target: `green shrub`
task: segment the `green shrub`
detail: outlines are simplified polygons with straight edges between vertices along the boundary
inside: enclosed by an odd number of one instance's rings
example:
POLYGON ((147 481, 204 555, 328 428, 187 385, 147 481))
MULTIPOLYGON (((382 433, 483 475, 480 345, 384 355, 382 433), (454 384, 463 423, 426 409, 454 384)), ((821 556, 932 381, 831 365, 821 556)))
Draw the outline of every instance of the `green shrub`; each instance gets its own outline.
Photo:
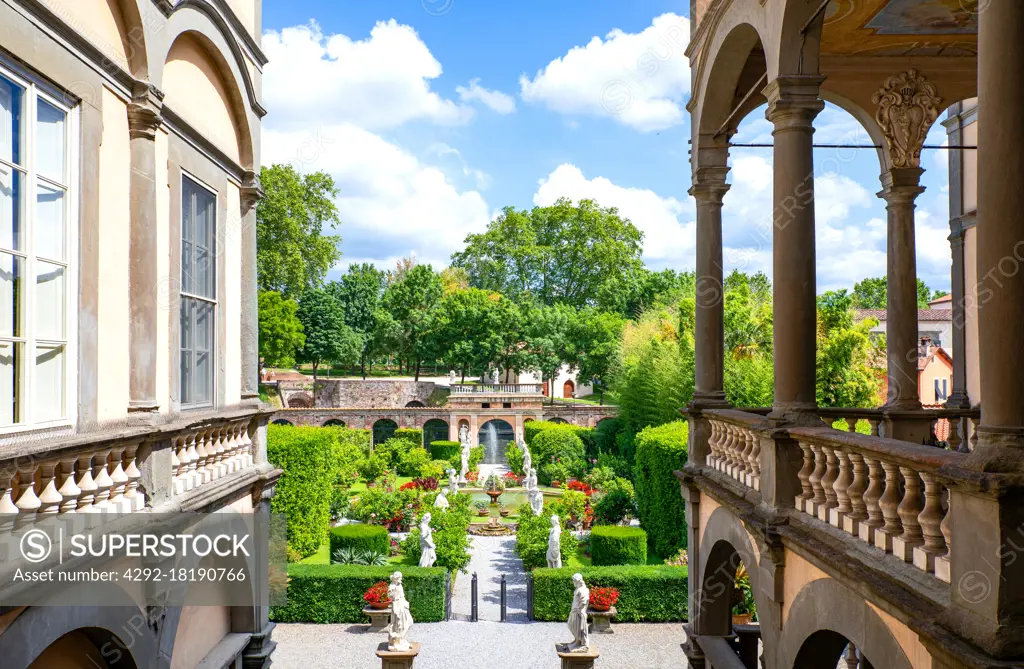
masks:
POLYGON ((619 432, 623 429, 624 425, 620 418, 608 418, 599 421, 594 430, 594 439, 596 451, 600 454, 617 452, 617 447, 616 438, 619 432))
POLYGON ((688 595, 687 568, 661 565, 649 566, 628 565, 609 567, 588 567, 578 570, 568 567, 557 569, 540 568, 534 571, 534 620, 565 622, 571 608, 573 588, 571 577, 577 570, 581 573, 588 587, 615 587, 620 594, 616 607, 618 622, 664 622, 685 621, 687 617, 688 595))
MULTIPOLYGON (((470 471, 477 471, 479 463, 485 458, 485 447, 481 445, 471 448, 469 458, 468 465, 470 471)), ((459 467, 461 468, 461 455, 460 453, 459 467)))
POLYGON ((597 566, 626 565, 630 564, 645 565, 647 561, 647 535, 642 529, 634 527, 609 525, 593 527, 591 535, 591 549, 592 565, 597 566))
POLYGON ((588 502, 588 497, 584 492, 577 490, 564 490, 561 498, 553 504, 554 512, 567 519, 579 522, 583 520, 588 502))
MULTIPOLYGON (((617 477, 632 479, 634 473, 631 461, 610 453, 603 453, 598 456, 597 467, 606 467, 612 469, 617 477)), ((624 432, 619 434, 625 434, 624 432)))
POLYGON ((351 524, 330 528, 330 554, 333 555, 337 549, 351 549, 359 551, 374 551, 387 555, 390 547, 390 541, 387 531, 383 526, 377 525, 351 524))
POLYGON ((413 448, 412 443, 405 439, 391 438, 379 444, 374 448, 374 455, 378 455, 386 458, 390 469, 398 467, 404 457, 413 448))
MULTIPOLYGON (((341 623, 360 623, 366 620, 362 613, 365 603, 362 598, 366 590, 376 582, 389 580, 396 568, 346 565, 294 564, 288 566, 287 605, 271 608, 271 619, 278 622, 341 623)), ((405 594, 410 603, 411 613, 416 622, 437 622, 444 619, 444 598, 445 570, 441 568, 425 568, 402 566, 396 570, 402 572, 405 594)))
POLYGON ((402 455, 401 459, 396 468, 399 475, 415 477, 421 476, 421 469, 430 463, 430 456, 425 448, 417 447, 408 450, 402 455))
POLYGON ((413 428, 399 428, 395 430, 393 438, 403 440, 408 442, 412 448, 423 447, 423 432, 421 429, 413 428))
POLYGON ((450 463, 446 460, 432 460, 421 467, 419 475, 424 478, 429 477, 436 478, 442 485, 446 485, 446 470, 450 467, 450 463))
POLYGON ((360 429, 343 426, 326 426, 321 429, 328 430, 333 435, 339 445, 355 445, 362 451, 363 455, 369 455, 372 449, 372 431, 368 429, 360 429))
POLYGON ((273 425, 268 426, 267 448, 268 460, 285 472, 276 486, 270 509, 275 513, 285 514, 287 518, 287 542, 289 547, 304 557, 314 554, 326 539, 329 525, 335 470, 331 458, 336 442, 330 431, 322 428, 273 425))
POLYGON ((575 430, 571 426, 542 430, 535 438, 531 449, 540 482, 547 485, 553 480, 565 481, 569 478, 580 476, 584 473, 586 465, 585 456, 585 446, 575 430))
POLYGON ((635 498, 619 488, 602 495, 593 506, 594 522, 599 525, 612 525, 636 516, 635 498))
MULTIPOLYGON (((435 566, 442 567, 450 571, 460 571, 465 572, 470 560, 468 528, 470 516, 459 509, 450 510, 430 509, 436 557, 435 566)), ((422 514, 416 519, 416 525, 401 545, 403 554, 418 563, 421 555, 420 544, 421 533, 418 525, 422 514)), ((456 495, 468 499, 469 495, 456 495)))
POLYGON ((390 464, 389 459, 385 453, 374 452, 372 455, 360 461, 357 465, 358 474, 367 481, 372 481, 380 477, 389 468, 390 464))
POLYGON ((505 454, 507 463, 511 471, 520 476, 526 475, 523 470, 524 458, 524 452, 513 443, 509 442, 506 447, 505 454))
POLYGON ((682 469, 686 462, 688 427, 684 420, 658 426, 645 428, 636 435, 636 495, 640 524, 647 532, 651 550, 660 557, 665 558, 675 554, 679 547, 686 547, 686 528, 684 506, 679 483, 673 472, 682 469))
MULTIPOLYGON (((551 527, 551 516, 556 512, 552 506, 546 506, 540 516, 534 516, 527 503, 520 507, 515 550, 521 559, 526 570, 530 570, 547 566, 546 558, 548 538, 551 527)), ((568 518, 561 515, 559 519, 563 530, 560 539, 560 552, 564 564, 576 553, 578 543, 576 537, 567 527, 568 518)))
POLYGON ((461 444, 456 441, 435 441, 430 443, 431 456, 433 460, 445 460, 451 463, 459 462, 461 457, 461 444))
POLYGON ((596 443, 595 430, 596 429, 573 425, 568 423, 559 423, 548 421, 539 421, 534 420, 524 423, 524 439, 530 448, 532 454, 534 447, 534 438, 544 431, 552 429, 559 430, 567 430, 577 435, 584 443, 585 447, 592 446, 596 443))

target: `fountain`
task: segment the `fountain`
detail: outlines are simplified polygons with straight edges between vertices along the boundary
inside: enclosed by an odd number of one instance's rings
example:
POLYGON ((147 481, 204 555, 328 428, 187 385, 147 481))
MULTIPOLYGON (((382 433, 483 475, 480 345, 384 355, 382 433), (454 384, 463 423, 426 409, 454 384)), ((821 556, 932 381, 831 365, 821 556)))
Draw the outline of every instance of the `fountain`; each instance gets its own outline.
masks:
POLYGON ((513 529, 507 524, 501 523, 497 517, 491 517, 486 525, 482 524, 471 524, 468 532, 473 535, 482 536, 504 536, 513 534, 513 529))

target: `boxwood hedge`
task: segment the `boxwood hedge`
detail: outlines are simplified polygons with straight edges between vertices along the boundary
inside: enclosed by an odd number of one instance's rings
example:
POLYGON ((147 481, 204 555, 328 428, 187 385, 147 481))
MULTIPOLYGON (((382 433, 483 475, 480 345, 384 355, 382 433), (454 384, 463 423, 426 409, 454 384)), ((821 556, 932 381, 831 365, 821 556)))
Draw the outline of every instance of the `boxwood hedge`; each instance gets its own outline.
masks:
POLYGON ((338 549, 349 549, 359 551, 366 551, 370 550, 387 555, 389 551, 390 541, 386 528, 380 525, 350 524, 335 527, 330 530, 330 556, 338 549))
POLYGON ((443 441, 433 441, 430 445, 431 456, 433 460, 445 460, 454 463, 461 458, 461 444, 456 441, 443 441))
POLYGON ((590 547, 593 566, 628 565, 645 565, 647 561, 647 534, 641 529, 637 527, 621 526, 594 526, 591 533, 591 542, 590 547))
MULTIPOLYGON (((360 623, 366 620, 362 613, 365 604, 362 597, 366 590, 376 582, 388 581, 395 568, 386 566, 376 567, 353 565, 292 564, 288 566, 287 604, 271 608, 271 618, 278 622, 339 623, 360 623)), ((396 569, 402 572, 405 594, 410 603, 411 613, 416 622, 436 622, 444 619, 445 581, 445 570, 441 568, 424 568, 404 566, 396 569)))
POLYGON ((327 537, 333 486, 337 468, 331 457, 337 443, 333 430, 316 427, 295 427, 270 424, 268 428, 267 446, 269 462, 285 471, 277 486, 270 506, 274 513, 286 515, 288 548, 304 557, 314 554, 327 537))
MULTIPOLYGON (((688 593, 687 568, 661 565, 649 566, 628 565, 609 567, 590 567, 579 570, 588 587, 615 587, 620 594, 616 607, 618 622, 670 622, 687 620, 688 593)), ((577 570, 569 567, 558 569, 539 568, 533 572, 534 586, 534 620, 565 622, 570 611, 573 591, 572 576, 577 570)))
POLYGON ((411 445, 411 447, 420 447, 424 446, 423 441, 423 432, 421 429, 413 428, 397 428, 394 433, 393 438, 408 441, 411 445))
POLYGON ((686 462, 688 427, 686 422, 677 421, 655 427, 648 427, 637 433, 635 440, 636 453, 635 474, 636 495, 640 524, 647 532, 651 550, 660 557, 667 558, 686 545, 686 528, 684 506, 679 483, 673 471, 682 469, 686 462))

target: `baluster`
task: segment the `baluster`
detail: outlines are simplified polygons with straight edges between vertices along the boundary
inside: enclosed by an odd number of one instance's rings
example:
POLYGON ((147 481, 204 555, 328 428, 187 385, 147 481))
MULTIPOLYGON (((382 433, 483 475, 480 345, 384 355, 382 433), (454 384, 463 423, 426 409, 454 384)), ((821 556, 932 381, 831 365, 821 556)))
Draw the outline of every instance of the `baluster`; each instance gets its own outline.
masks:
POLYGON ((211 482, 217 478, 216 457, 216 431, 208 429, 204 432, 204 438, 203 442, 206 449, 206 459, 204 467, 206 474, 206 481, 211 482))
POLYGON ((884 525, 875 532, 875 547, 891 553, 893 549, 893 539, 901 535, 903 530, 898 508, 902 500, 902 494, 900 488, 901 479, 899 467, 894 463, 882 461, 881 465, 885 472, 885 491, 879 501, 884 519, 884 525))
POLYGON ((109 460, 110 475, 112 483, 109 503, 111 511, 115 513, 125 513, 125 507, 124 493, 128 482, 128 477, 124 471, 122 461, 125 448, 123 445, 112 448, 109 460))
POLYGON ((751 472, 749 465, 749 458, 750 452, 753 446, 753 441, 750 436, 749 431, 741 427, 737 428, 740 441, 742 446, 739 450, 739 457, 740 461, 736 478, 745 485, 749 485, 749 475, 751 472))
POLYGON ((41 503, 35 492, 34 468, 18 470, 18 495, 15 505, 18 509, 18 515, 15 519, 15 530, 20 530, 34 521, 41 503))
POLYGON ((713 468, 717 468, 717 463, 719 459, 719 455, 721 432, 720 424, 716 421, 710 421, 711 431, 709 437, 709 448, 710 452, 706 459, 706 464, 713 468))
POLYGON ((949 418, 949 434, 947 438, 948 450, 955 452, 966 452, 965 444, 960 435, 960 430, 962 422, 962 418, 958 416, 949 418), (965 449, 964 451, 961 451, 961 447, 965 449))
POLYGON ((186 455, 183 452, 183 440, 180 438, 171 438, 172 481, 172 495, 180 495, 184 489, 183 482, 183 473, 186 465, 182 462, 182 457, 186 455))
POLYGON ((751 448, 748 458, 748 462, 751 473, 750 478, 750 485, 756 490, 760 490, 759 480, 760 478, 760 469, 759 458, 761 449, 760 436, 752 430, 748 430, 748 438, 751 442, 751 448))
POLYGON ((934 571, 937 578, 948 584, 951 580, 950 562, 952 549, 951 534, 951 507, 947 506, 943 519, 940 525, 940 531, 943 537, 946 550, 945 555, 937 555, 935 558, 934 571))
POLYGON ((137 455, 139 444, 127 446, 124 453, 124 461, 127 465, 124 470, 128 480, 124 495, 126 501, 125 508, 125 512, 139 511, 144 508, 145 502, 145 494, 139 491, 139 484, 141 477, 141 473, 137 466, 137 455))
POLYGON ((869 480, 868 469, 863 457, 859 453, 851 452, 847 455, 850 461, 852 470, 852 481, 846 491, 850 504, 850 512, 843 517, 843 531, 854 536, 859 536, 859 524, 868 517, 864 495, 867 489, 869 480))
POLYGON ((110 510, 110 505, 109 500, 113 483, 108 470, 108 457, 110 453, 110 449, 99 449, 93 457, 93 479, 96 485, 96 490, 95 501, 91 508, 93 512, 100 512, 105 513, 110 510))
POLYGON ((877 437, 879 436, 879 426, 882 419, 874 418, 868 418, 870 429, 870 435, 877 437))
POLYGON ((822 479, 826 472, 826 457, 819 445, 811 443, 810 445, 811 449, 814 454, 815 467, 809 477, 810 482, 813 490, 813 499, 810 501, 811 509, 809 513, 817 517, 819 508, 823 508, 827 500, 822 483, 822 479))
POLYGON ((218 478, 226 476, 228 472, 226 438, 226 429, 221 428, 214 431, 215 438, 216 460, 215 464, 218 478))
POLYGON ((858 669, 859 665, 859 660, 857 656, 857 651, 853 643, 849 643, 845 653, 845 662, 847 669, 858 669))
POLYGON ((727 472, 731 477, 736 478, 739 476, 741 467, 741 459, 742 447, 745 443, 739 428, 731 424, 730 429, 730 460, 729 467, 727 472))
POLYGON ((913 548, 924 543, 919 517, 924 507, 921 479, 916 470, 908 467, 899 467, 905 481, 903 498, 898 508, 898 512, 903 526, 903 531, 901 535, 895 538, 893 551, 895 555, 906 562, 913 562, 913 548))
POLYGON ((210 481, 210 472, 207 468, 209 457, 206 441, 206 433, 201 431, 196 433, 195 440, 196 455, 197 459, 196 464, 196 474, 195 487, 201 486, 210 481))
POLYGON ((826 466, 826 471, 821 480, 821 484, 823 488, 826 499, 826 504, 818 509, 818 519, 826 522, 830 521, 831 510, 838 506, 837 496, 834 486, 839 474, 838 460, 835 453, 835 449, 830 446, 822 446, 822 450, 825 454, 826 466))
POLYGON ((874 545, 876 533, 884 524, 884 516, 879 503, 884 491, 884 474, 879 460, 865 455, 863 459, 868 469, 869 483, 863 497, 868 518, 859 524, 859 536, 861 540, 874 545))
POLYGON ((242 450, 243 454, 243 467, 251 467, 254 463, 254 455, 252 451, 252 441, 249 434, 249 423, 243 423, 241 426, 242 450))
POLYGON ((78 479, 76 483, 81 492, 76 509, 77 513, 92 513, 96 495, 97 487, 92 475, 92 455, 81 455, 78 459, 78 479))
POLYGON ((802 491, 795 501, 795 505, 798 511, 802 511, 810 513, 808 506, 815 495, 810 481, 810 477, 814 470, 814 457, 811 449, 808 443, 802 441, 797 443, 801 449, 803 456, 803 465, 797 475, 800 482, 802 491))
POLYGON ((187 461, 186 482, 185 490, 191 490, 200 485, 202 481, 202 476, 198 469, 199 461, 199 457, 196 443, 199 435, 197 433, 186 435, 187 447, 186 451, 188 459, 187 461))
POLYGON ((728 474, 731 467, 732 457, 732 445, 734 440, 731 425, 724 423, 722 425, 723 432, 722 453, 722 458, 719 464, 719 470, 728 474))
POLYGON ((75 465, 77 460, 77 456, 65 456, 60 459, 59 468, 59 473, 60 485, 59 492, 62 498, 60 506, 60 513, 67 514, 75 514, 79 497, 82 493, 75 480, 75 465))
POLYGON ((977 430, 980 422, 980 418, 970 417, 971 432, 969 440, 969 451, 972 452, 974 451, 978 441, 978 437, 977 430))
POLYGON ((57 491, 56 474, 56 469, 59 464, 59 460, 52 462, 44 462, 39 465, 40 479, 40 488, 41 492, 39 496, 40 505, 38 509, 39 516, 56 515, 59 511, 62 498, 61 494, 57 491))
POLYGON ((916 546, 913 551, 913 561, 915 566, 922 570, 930 572, 934 570, 934 557, 946 554, 946 543, 940 527, 945 518, 942 506, 942 486, 934 473, 926 472, 920 472, 920 476, 924 483, 925 489, 924 493, 925 501, 924 506, 918 517, 918 521, 923 539, 923 545, 916 546))
POLYGON ((838 506, 830 510, 829 521, 836 528, 842 528, 845 516, 852 511, 851 501, 848 492, 853 480, 853 475, 851 461, 847 453, 840 448, 834 448, 834 452, 838 461, 839 475, 833 486, 838 506))
POLYGON ((230 424, 223 429, 224 435, 225 462, 227 474, 233 473, 239 469, 237 457, 238 453, 237 430, 237 425, 230 424))

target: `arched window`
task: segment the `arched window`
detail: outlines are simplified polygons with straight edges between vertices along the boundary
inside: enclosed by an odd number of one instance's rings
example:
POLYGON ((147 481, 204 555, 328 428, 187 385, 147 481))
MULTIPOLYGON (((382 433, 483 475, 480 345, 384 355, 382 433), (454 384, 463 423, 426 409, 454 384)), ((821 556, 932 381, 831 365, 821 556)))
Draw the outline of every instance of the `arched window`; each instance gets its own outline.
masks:
POLYGON ((375 422, 372 429, 373 433, 373 446, 382 443, 393 437, 398 426, 395 421, 388 419, 382 419, 375 422))
POLYGON ((424 445, 428 446, 434 441, 445 441, 449 439, 449 425, 446 421, 439 419, 433 419, 426 421, 423 427, 424 445))

